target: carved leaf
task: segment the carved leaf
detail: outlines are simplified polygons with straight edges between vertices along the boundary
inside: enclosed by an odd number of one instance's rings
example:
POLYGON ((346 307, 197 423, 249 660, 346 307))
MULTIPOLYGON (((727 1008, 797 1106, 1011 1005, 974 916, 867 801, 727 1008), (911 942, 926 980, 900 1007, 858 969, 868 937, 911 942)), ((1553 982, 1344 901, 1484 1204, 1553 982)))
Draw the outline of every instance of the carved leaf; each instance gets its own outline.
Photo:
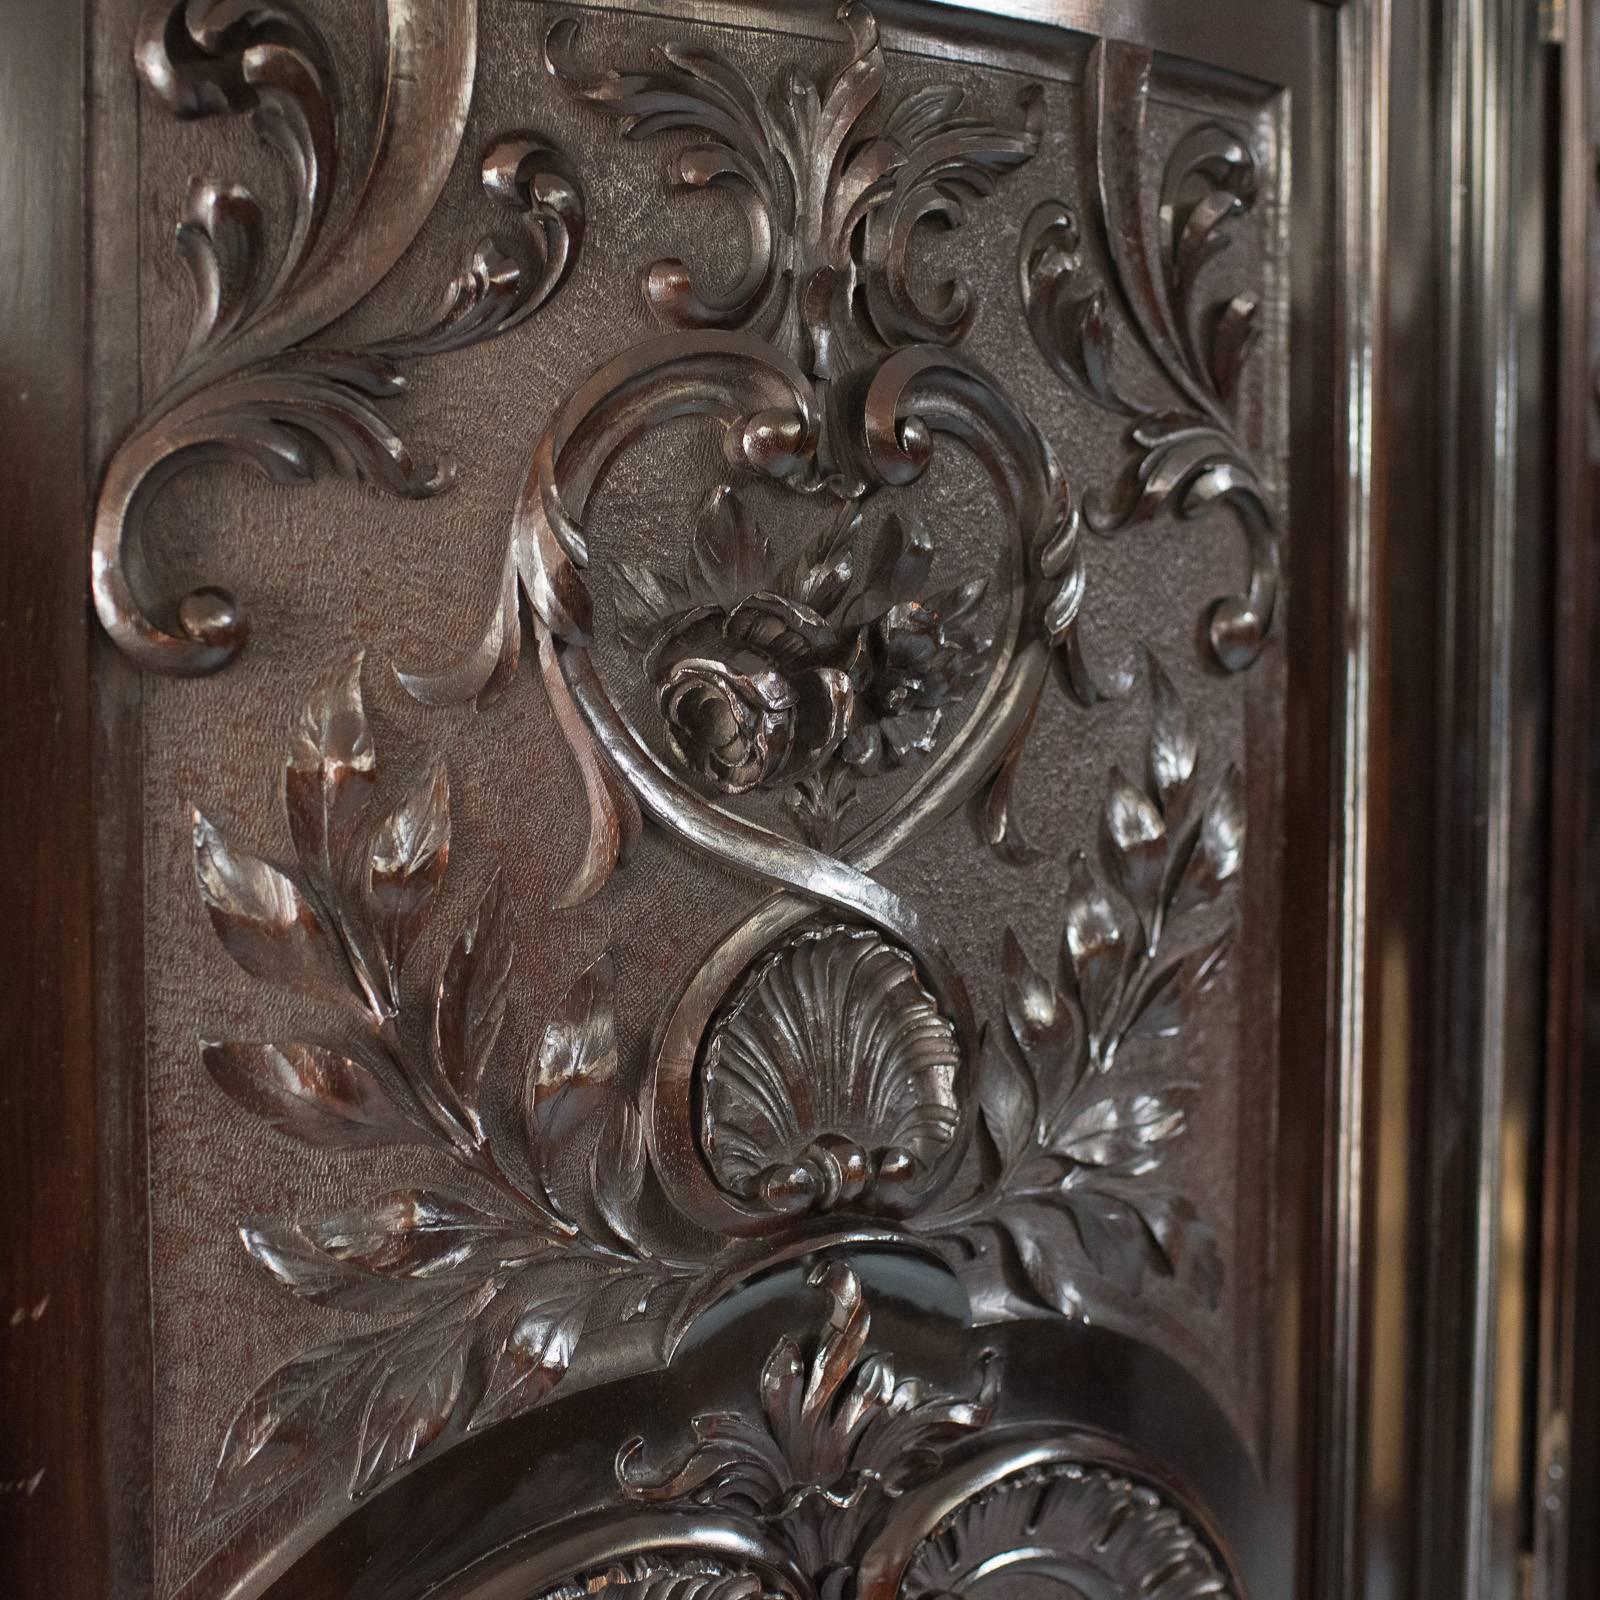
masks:
POLYGON ((370 1068, 314 1044, 233 1041, 203 1044, 203 1060, 213 1080, 240 1105, 283 1133, 315 1147, 338 1149, 415 1142, 421 1137, 370 1068))
POLYGON ((1051 1098, 1058 1098, 1071 1090, 1080 1070, 1078 1027, 1073 1006, 1057 987, 1034 968, 1010 927, 1004 934, 1002 961, 1003 998, 1009 1029, 1041 1089, 1051 1098))
POLYGON ((531 1231, 525 1219, 511 1219, 486 1212, 458 1196, 430 1190, 407 1189, 384 1195, 370 1206, 300 1225, 301 1234, 335 1261, 373 1273, 409 1278, 434 1278, 527 1260, 545 1248, 549 1238, 531 1231))
POLYGON ((436 991, 432 1047, 433 1063, 448 1096, 461 1108, 480 1138, 483 1132, 477 1099, 485 1072, 504 1023, 507 981, 513 956, 509 912, 503 892, 501 874, 497 871, 451 950, 436 991))
POLYGON ((831 853, 836 851, 844 839, 844 817, 857 800, 855 779, 846 766, 834 764, 821 773, 800 779, 786 803, 802 837, 814 848, 831 853))
POLYGON ((590 1172, 595 1205, 608 1228, 623 1245, 639 1251, 637 1210, 646 1174, 648 1159, 642 1119, 630 1099, 617 1098, 607 1114, 605 1127, 591 1157, 590 1172))
POLYGON ((172 429, 184 447, 215 450, 215 441, 226 440, 227 455, 282 486, 299 486, 314 480, 320 467, 406 498, 427 498, 443 492, 455 482, 456 465, 447 455, 435 463, 417 458, 376 405, 405 392, 405 380, 392 360, 378 355, 318 349, 288 353, 263 366, 221 380, 175 412, 172 429))
POLYGON ((1178 1033, 1187 1021, 1194 1002, 1210 988, 1222 971, 1231 949, 1233 930, 1229 929, 1212 941, 1175 959, 1159 971, 1141 993, 1127 1032, 1129 1036, 1169 1037, 1178 1033))
POLYGON ((715 488, 704 502, 691 546, 691 556, 703 596, 730 610, 744 598, 765 588, 773 566, 769 541, 761 535, 746 504, 726 483, 715 488))
POLYGON ((1024 830, 1017 812, 1016 791, 1018 777, 1037 709, 1033 707, 1011 738, 998 768, 985 789, 981 791, 978 809, 978 823, 981 837, 1002 860, 1013 866, 1029 866, 1045 858, 1046 852, 1033 844, 1024 830))
POLYGON ((850 499, 840 509, 833 523, 801 551, 779 576, 776 585, 779 594, 826 616, 847 593, 854 572, 855 543, 861 528, 859 502, 850 499))
POLYGON ((1131 783, 1118 766, 1113 766, 1104 811, 1104 818, 1110 857, 1120 888, 1141 917, 1152 940, 1155 934, 1154 911, 1167 861, 1167 831, 1161 812, 1141 790, 1131 783))
MULTIPOLYGON (((1091 1036, 1098 1042, 1103 1039, 1120 986, 1125 962, 1125 945, 1121 927, 1111 903, 1099 889, 1082 851, 1074 853, 1069 870, 1068 901, 1065 922, 1065 951, 1080 994, 1091 1036)), ((1102 1071, 1110 1061, 1101 1059, 1102 1071)))
POLYGON ((592 1290, 580 1289, 532 1305, 517 1319, 497 1353, 484 1396, 469 1424, 474 1429, 533 1407, 545 1399, 567 1373, 593 1302, 592 1290))
POLYGON ((1211 376, 1219 397, 1230 409, 1236 401, 1243 370, 1257 337, 1257 303, 1253 296, 1241 294, 1228 301, 1218 313, 1211 337, 1210 364, 1211 376))
POLYGON ((618 562, 613 567, 613 595, 619 635, 631 649, 642 655, 649 653, 666 625, 688 606, 687 593, 680 582, 649 567, 618 562))
POLYGON ((484 192, 503 209, 522 216, 525 229, 507 251, 494 236, 480 240, 466 266, 449 289, 435 325, 384 348, 413 359, 463 349, 500 336, 520 326, 553 296, 570 272, 585 234, 586 218, 582 189, 559 151, 528 133, 511 133, 495 141, 484 155, 481 172, 484 192))
POLYGON ((463 1393, 476 1315, 494 1291, 487 1288, 461 1319, 431 1331, 419 1341, 408 1341, 393 1354, 370 1392, 362 1414, 359 1439, 351 1481, 351 1494, 360 1494, 396 1468, 410 1461, 435 1441, 453 1418, 463 1393))
POLYGON ((1153 652, 1147 652, 1151 688, 1152 720, 1149 751, 1151 776, 1164 811, 1170 817, 1175 806, 1187 792, 1197 762, 1197 741, 1185 709, 1170 679, 1153 652))
POLYGON ((292 1222, 240 1228, 240 1236, 249 1254, 289 1290, 312 1303, 346 1311, 373 1313, 412 1309, 460 1290, 458 1285, 371 1271, 352 1261, 344 1261, 322 1249, 304 1229, 292 1222))
POLYGON ((1011 1171, 1029 1147, 1035 1130, 1037 1115, 1037 1092, 1029 1076, 1003 1049, 995 1048, 987 1042, 980 1059, 977 1089, 983 1127, 994 1146, 1002 1174, 1011 1171))
POLYGON ((1213 1310, 1220 1304, 1225 1275, 1215 1230, 1200 1216, 1192 1203, 1181 1195, 1159 1192, 1140 1195, 1135 1203, 1157 1247, 1157 1265, 1193 1291, 1213 1310))
POLYGON ((1174 896, 1173 911, 1179 912, 1214 901, 1225 884, 1237 875, 1242 865, 1245 833, 1245 805, 1242 773, 1236 765, 1230 765, 1206 804, 1195 845, 1186 863, 1174 896))
POLYGON ((1099 1273, 1128 1290, 1136 1290, 1142 1281, 1152 1242, 1137 1211, 1127 1200, 1101 1189, 1070 1190, 1063 1198, 1087 1257, 1099 1273))
POLYGON ((1165 1156, 1159 1146, 1181 1134, 1185 1126, 1184 1109, 1160 1095, 1141 1093, 1104 1098, 1081 1111, 1048 1143, 1051 1150, 1076 1162, 1122 1176, 1135 1176, 1154 1169, 1165 1156))
POLYGON ((399 1009, 401 972, 407 956, 425 920, 448 863, 450 839, 448 774, 442 762, 437 761, 379 827, 373 840, 365 890, 368 915, 377 940, 390 1006, 399 1009))
POLYGON ((175 235, 194 288, 195 308, 189 341, 180 364, 180 372, 190 367, 207 347, 225 338, 250 317, 267 285, 263 271, 263 215, 259 204, 249 190, 236 186, 223 187, 211 179, 192 179, 175 235))
POLYGON ((1083 1311, 1083 1302, 1076 1280, 1078 1262, 1067 1243, 1058 1212, 1044 1205, 1026 1204, 1010 1208, 1003 1214, 1002 1225, 1015 1250, 1028 1284, 1041 1303, 1068 1318, 1079 1318, 1083 1311))
POLYGON ((371 1341, 358 1339, 310 1351, 278 1367, 257 1388, 234 1415, 226 1431, 207 1498, 222 1512, 254 1497, 273 1484, 305 1469, 327 1445, 332 1423, 347 1401, 346 1383, 371 1350, 371 1341))
POLYGON ((321 998, 346 998, 347 992, 336 976, 340 963, 334 942, 313 907, 285 875, 258 858, 232 851, 212 824, 197 810, 194 814, 195 871, 200 891, 213 925, 225 949, 250 975, 321 998))
POLYGON ((542 1168, 544 1155, 556 1149, 599 1108, 615 1076, 618 1063, 615 1029, 614 966, 610 952, 603 953, 570 987, 546 1025, 536 1058, 531 1062, 525 1084, 523 1112, 529 1150, 536 1166, 542 1168))
POLYGON ((359 651, 321 674, 295 728, 284 778, 284 796, 291 835, 301 864, 315 886, 326 892, 333 890, 363 807, 370 797, 376 776, 375 751, 363 703, 360 679, 363 656, 359 651))

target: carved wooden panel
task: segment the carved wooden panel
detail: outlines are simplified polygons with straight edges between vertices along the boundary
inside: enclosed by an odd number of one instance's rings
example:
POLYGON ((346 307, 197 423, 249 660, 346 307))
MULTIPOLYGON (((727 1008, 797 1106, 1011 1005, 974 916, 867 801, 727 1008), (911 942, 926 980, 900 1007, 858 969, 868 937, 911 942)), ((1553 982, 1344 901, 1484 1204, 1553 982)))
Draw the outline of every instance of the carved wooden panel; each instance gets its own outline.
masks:
POLYGON ((95 521, 93 596, 109 636, 146 673, 141 720, 157 1592, 531 1594, 928 1596, 987 1587, 1189 1600, 1287 1570, 1266 1508, 1295 1464, 1277 1382, 1280 1113, 1288 645, 1287 552, 1334 529, 1290 527, 1290 104, 1281 89, 1112 38, 945 12, 548 4, 517 0, 276 1, 162 0, 127 18, 138 107, 143 411, 108 462, 95 521))

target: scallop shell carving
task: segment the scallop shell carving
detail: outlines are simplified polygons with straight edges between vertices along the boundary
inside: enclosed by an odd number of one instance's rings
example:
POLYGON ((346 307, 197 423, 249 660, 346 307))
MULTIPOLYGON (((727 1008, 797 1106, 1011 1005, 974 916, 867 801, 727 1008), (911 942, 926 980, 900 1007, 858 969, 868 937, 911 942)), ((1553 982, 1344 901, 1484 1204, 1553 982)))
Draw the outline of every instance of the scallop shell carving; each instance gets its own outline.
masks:
POLYGON ((758 962, 710 1031, 700 1068, 700 1126, 704 1156, 723 1190, 783 1214, 852 1206, 905 1215, 923 1198, 943 1156, 956 1137, 961 1113, 955 1092, 960 1055, 954 1027, 921 981, 912 955, 867 927, 832 925, 806 929, 772 949, 758 962))

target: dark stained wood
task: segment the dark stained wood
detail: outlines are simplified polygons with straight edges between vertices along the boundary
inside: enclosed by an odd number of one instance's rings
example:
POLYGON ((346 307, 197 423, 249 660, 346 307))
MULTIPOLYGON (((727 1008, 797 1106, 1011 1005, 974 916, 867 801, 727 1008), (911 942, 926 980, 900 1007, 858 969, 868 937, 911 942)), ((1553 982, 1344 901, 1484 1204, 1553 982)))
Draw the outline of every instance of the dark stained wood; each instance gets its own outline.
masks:
MULTIPOLYGON (((1063 1527, 1084 1481, 1147 1528, 1129 1560, 1158 1563, 1163 1506, 1193 1528, 1187 1578, 1311 1600, 1484 1600, 1532 1558, 1536 1600, 1586 1600, 1599 1574, 1600 1267, 1600 817, 1590 0, 1568 0, 1568 58, 1537 44, 1535 18, 1489 0, 993 1, 880 7, 888 66, 840 115, 871 130, 911 86, 961 79, 972 197, 937 259, 982 285, 972 326, 944 323, 900 237, 859 269, 857 300, 818 292, 823 243, 773 201, 671 194, 659 127, 617 128, 701 92, 694 79, 605 81, 675 30, 750 77, 744 136, 760 163, 790 64, 821 85, 874 46, 863 11, 697 0, 493 7, 395 0, 394 139, 371 139, 385 63, 370 4, 305 0, 208 35, 205 4, 0 0, 0 746, 8 760, 0 889, 0 1595, 95 1600, 533 1595, 632 1550, 742 1556, 775 1582, 811 1557, 802 1455, 837 1447, 866 1486, 914 1455, 904 1506, 863 1499, 864 1575, 889 1573, 941 1502, 1053 1473, 1063 1527), (699 529, 747 577, 765 534, 786 550, 815 533, 817 442, 891 504, 934 454, 923 513, 952 584, 1014 538, 1018 680, 990 758, 960 719, 982 649, 955 615, 919 690, 961 753, 943 814, 871 771, 853 800, 937 838, 937 859, 850 860, 825 786, 805 798, 807 845, 762 833, 798 772, 841 778, 890 633, 853 635, 835 594, 771 658, 688 544, 690 488, 748 468, 699 529), (1048 1162, 1041 1106, 1069 1066, 1046 1046, 1088 1028, 1081 976, 1054 978, 1073 849, 1131 918, 1127 853, 1171 797, 1155 771, 1193 761, 1174 725, 1199 731, 1194 798, 1251 841, 1203 905, 1233 949, 1217 1012, 1197 978, 1178 1044, 1099 1053, 1068 1094, 1154 1094, 1171 1210, 1137 1213, 1152 1185, 1134 1158, 1098 1215, 1021 1193, 1006 1147, 1048 1162), (1174 490, 1115 546, 1148 564, 1110 605, 1090 560, 1083 604, 1099 666, 1163 629, 1164 666, 1108 702, 1076 652, 1080 543, 1036 538, 1127 476, 1176 411, 1223 463, 1201 517, 1174 490), (306 271, 274 273, 293 191, 249 132, 262 62, 300 113, 319 171, 382 152, 370 211, 306 191, 306 271), (1226 290, 1162 333, 1182 277, 1139 261, 1173 149, 1196 151, 1226 290), (191 199, 191 231, 213 227, 221 330, 172 389, 189 304, 170 225, 198 173, 248 177, 269 224, 258 238, 238 196, 191 199), (920 1108, 905 1150, 825 1036, 850 1005, 918 1020, 923 1052, 886 1101, 920 1108), (665 1482, 716 1409, 789 1498, 771 1519, 691 1499, 665 1482), (830 1437, 829 1401, 883 1382, 872 1356, 926 1381, 895 1452, 830 1437), (163 481, 194 437, 162 407, 189 382, 225 461, 163 481), (639 400, 727 435, 692 459, 656 449, 639 400), (226 299, 252 278, 291 289, 232 342, 226 299), (452 1226, 465 1237, 453 1301, 417 1265, 452 1226), (1259 335, 1239 389, 1222 380, 1229 315, 1259 335), (766 236, 782 257, 701 325, 766 236), (826 1118, 805 1092, 818 1071, 840 1074, 826 1118), (804 719, 769 681, 803 671, 804 719), (318 1403, 275 1376, 305 1361, 318 1403), (594 539, 578 560, 554 504, 594 539), (588 470, 615 443, 645 464, 588 470), (898 433, 901 396, 936 423, 898 433), (616 1271, 630 1295, 574 1294, 616 1271), (1219 1306, 1248 1329, 1223 1350, 1219 1306)), ((1185 867, 1163 832, 1154 896, 1165 924, 1185 867)), ((1131 1014, 1159 939, 1107 991, 1131 1014)), ((819 188, 853 178, 797 137, 819 188)))
POLYGON ((86 38, 82 5, 9 0, 0 8, 0 218, 0 616, 0 746, 6 753, 0 874, 0 1064, 0 1417, 0 1589, 12 1596, 105 1595, 107 1534, 98 1430, 103 1403, 98 1330, 103 1265, 97 1246, 98 1149, 92 952, 94 843, 90 762, 89 621, 83 582, 86 522, 83 88, 86 38))

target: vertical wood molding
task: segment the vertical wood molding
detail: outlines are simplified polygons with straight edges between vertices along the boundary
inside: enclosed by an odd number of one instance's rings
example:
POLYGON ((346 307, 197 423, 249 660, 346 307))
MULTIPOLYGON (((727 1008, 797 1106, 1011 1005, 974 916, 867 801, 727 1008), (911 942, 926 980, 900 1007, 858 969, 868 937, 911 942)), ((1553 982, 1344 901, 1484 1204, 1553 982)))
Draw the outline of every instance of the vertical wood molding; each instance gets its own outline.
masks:
POLYGON ((85 20, 81 4, 5 0, 0 19, 7 45, 0 63, 0 141, 7 153, 0 179, 0 467, 6 526, 0 555, 0 734, 15 778, 8 784, 0 954, 9 992, 0 1012, 0 1110, 5 1252, 0 1278, 0 1590, 21 1598, 105 1593, 105 1528, 97 1429, 101 1401, 97 1349, 96 1127, 91 942, 92 823, 89 776, 88 618, 84 602, 84 339, 82 103, 85 20))
POLYGON ((1450 819, 1439 840, 1437 1052, 1430 1075, 1430 1319, 1424 1348, 1428 1389, 1422 1447, 1428 1459, 1451 1463, 1452 1486, 1432 1500, 1423 1551, 1423 1589, 1481 1598, 1511 1592, 1517 1580, 1526 1489, 1524 1379, 1530 1311, 1527 1293, 1542 1017, 1529 998, 1541 989, 1545 916, 1541 890, 1546 795, 1543 780, 1550 639, 1542 597, 1549 511, 1540 406, 1544 381, 1544 98, 1533 8, 1466 0, 1446 7, 1441 60, 1447 83, 1440 275, 1445 302, 1440 425, 1445 447, 1439 486, 1445 602, 1442 643, 1438 814, 1450 819))
POLYGON ((1373 668, 1380 642, 1377 585, 1383 538, 1383 455, 1386 372, 1387 171, 1390 17, 1388 0, 1360 0, 1342 10, 1338 20, 1339 300, 1345 430, 1342 472, 1344 547, 1336 900, 1335 1072, 1330 1087, 1327 1210, 1324 1245, 1329 1293, 1323 1328, 1328 1378, 1319 1419, 1322 1535, 1314 1550, 1320 1595, 1354 1597, 1363 1592, 1362 1535, 1366 1421, 1365 1362, 1367 1208, 1370 1198, 1368 1087, 1372 1022, 1371 830, 1382 775, 1373 768, 1373 668))
POLYGON ((1581 1483, 1592 1482, 1596 1464, 1594 1383, 1582 1338, 1595 1312, 1589 1268, 1579 1247, 1586 1221, 1593 1228, 1595 1178, 1584 1171, 1584 1156, 1591 1158, 1596 1095, 1583 1093, 1586 1065, 1593 1073, 1593 1040, 1587 1029, 1595 1010, 1594 831, 1597 801, 1592 756, 1595 674, 1595 382, 1592 256, 1597 199, 1593 113, 1594 37, 1589 7, 1584 0, 1566 0, 1560 42, 1558 301, 1556 309, 1556 576, 1553 600, 1555 651, 1551 745, 1550 948, 1540 1247, 1541 1257, 1533 1475, 1533 1593, 1537 1600, 1563 1600, 1589 1593, 1600 1580, 1591 1518, 1573 1518, 1581 1483))

